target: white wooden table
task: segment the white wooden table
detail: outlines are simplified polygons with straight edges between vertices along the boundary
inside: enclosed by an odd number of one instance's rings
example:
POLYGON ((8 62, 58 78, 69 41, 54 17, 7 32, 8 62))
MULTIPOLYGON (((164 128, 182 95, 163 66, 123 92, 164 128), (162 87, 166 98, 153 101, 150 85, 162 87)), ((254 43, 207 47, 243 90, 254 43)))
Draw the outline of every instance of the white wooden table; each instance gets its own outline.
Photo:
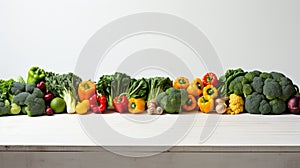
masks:
POLYGON ((291 115, 269 116, 244 114, 236 115, 225 115, 194 113, 174 115, 150 116, 146 114, 137 115, 127 114, 109 113, 107 114, 90 114, 81 116, 77 115, 61 114, 53 116, 30 117, 24 116, 18 116, 0 117, 0 167, 83 167, 92 166, 115 167, 119 166, 126 167, 156 167, 160 166, 167 167, 249 167, 300 167, 300 115, 291 115), (99 135, 109 137, 111 132, 119 133, 121 138, 108 141, 98 141, 94 138, 94 134, 87 129, 96 125, 95 130, 99 131, 99 135), (162 137, 170 140, 170 145, 163 139, 153 137, 168 134, 162 137), (155 139, 146 143, 140 143, 143 139, 155 139), (129 141, 123 140, 122 137, 129 137, 129 141), (172 139, 175 134, 177 139, 172 139), (98 120, 102 122, 97 125, 98 120))

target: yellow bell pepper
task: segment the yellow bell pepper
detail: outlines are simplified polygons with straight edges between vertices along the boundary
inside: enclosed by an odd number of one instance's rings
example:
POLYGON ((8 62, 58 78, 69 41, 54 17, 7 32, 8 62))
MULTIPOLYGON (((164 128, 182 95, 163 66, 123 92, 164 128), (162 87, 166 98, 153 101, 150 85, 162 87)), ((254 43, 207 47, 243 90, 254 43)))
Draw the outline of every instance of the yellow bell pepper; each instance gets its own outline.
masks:
POLYGON ((203 90, 203 96, 209 96, 213 99, 217 97, 218 95, 218 90, 212 85, 208 85, 204 87, 203 90))
POLYGON ((140 98, 130 98, 129 100, 128 107, 128 111, 131 113, 135 113, 133 114, 140 113, 141 113, 145 111, 145 107, 146 103, 144 99, 140 98))
POLYGON ((76 107, 75 108, 76 113, 80 114, 84 114, 87 113, 90 108, 89 100, 84 100, 81 102, 77 103, 76 107))
POLYGON ((203 84, 203 83, 200 78, 194 78, 194 79, 188 87, 187 90, 188 94, 192 95, 196 97, 198 97, 202 94, 203 84))
POLYGON ((214 101, 210 96, 206 95, 206 96, 199 97, 198 101, 198 105, 200 109, 201 112, 208 113, 214 109, 214 101))

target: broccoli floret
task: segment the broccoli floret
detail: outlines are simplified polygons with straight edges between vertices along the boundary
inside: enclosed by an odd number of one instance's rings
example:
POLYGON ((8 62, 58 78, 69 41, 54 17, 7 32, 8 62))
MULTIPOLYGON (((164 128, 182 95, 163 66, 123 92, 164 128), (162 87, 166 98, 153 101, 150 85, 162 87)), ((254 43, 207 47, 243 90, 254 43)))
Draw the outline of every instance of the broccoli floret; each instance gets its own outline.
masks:
POLYGON ((251 86, 252 86, 254 91, 258 93, 262 93, 263 91, 263 87, 264 83, 261 77, 254 77, 253 79, 253 83, 252 81, 251 86))
POLYGON ((27 115, 27 113, 25 109, 27 106, 25 105, 26 106, 21 106, 21 112, 26 115, 27 115))
POLYGON ((175 113, 179 113, 181 110, 181 106, 187 101, 188 97, 187 91, 182 89, 169 88, 164 92, 160 93, 157 97, 157 99, 160 105, 167 113, 171 113, 171 114, 175 113))
POLYGON ((31 93, 35 90, 33 89, 37 87, 36 86, 35 83, 29 83, 31 84, 27 84, 26 87, 25 91, 29 93, 31 93))
POLYGON ((34 88, 33 93, 32 91, 32 95, 38 98, 43 98, 44 97, 44 93, 39 89, 38 88, 34 88))
POLYGON ((21 112, 21 108, 18 104, 14 103, 11 104, 10 114, 11 114, 15 115, 20 113, 21 112))
POLYGON ((280 81, 279 83, 281 86, 282 91, 282 95, 279 98, 283 100, 284 101, 288 100, 291 96, 295 95, 297 91, 296 92, 295 86, 294 86, 292 81, 288 78, 286 77, 282 77, 281 79, 280 77, 280 81))
POLYGON ((253 90, 250 84, 244 84, 243 87, 243 91, 244 97, 246 97, 251 94, 253 90))
POLYGON ((276 80, 278 83, 282 77, 285 77, 282 73, 278 72, 271 72, 270 74, 274 80, 276 80))
POLYGON ((232 81, 229 85, 229 93, 233 93, 237 95, 243 95, 243 86, 242 81, 244 80, 244 76, 239 76, 237 77, 233 80, 232 81))
POLYGON ((10 110, 10 108, 9 101, 7 100, 3 101, 0 101, 0 116, 3 115, 5 115, 9 114, 10 110))
POLYGON ((263 81, 269 78, 272 78, 271 74, 266 72, 262 72, 259 77, 261 77, 263 81))
POLYGON ((25 91, 26 84, 19 82, 14 82, 11 88, 11 93, 14 95, 19 95, 17 94, 21 93, 25 91))
POLYGON ((243 83, 251 83, 253 81, 254 77, 260 77, 258 76, 262 73, 260 71, 256 70, 255 71, 247 72, 249 73, 245 74, 244 78, 245 76, 245 79, 243 83))
POLYGON ((12 103, 15 103, 21 106, 25 105, 25 102, 26 98, 31 94, 27 92, 23 92, 21 93, 17 94, 19 95, 14 96, 12 103))
POLYGON ((272 111, 272 109, 270 105, 266 100, 262 100, 260 103, 259 108, 260 113, 265 115, 266 114, 270 114, 272 111))
POLYGON ((25 106, 26 104, 25 110, 28 116, 36 116, 43 115, 45 114, 45 110, 46 106, 45 105, 45 100, 44 102, 43 98, 39 98, 35 96, 32 94, 28 96, 25 101, 25 106))
POLYGON ((265 80, 263 88, 263 93, 266 97, 267 99, 272 100, 276 98, 278 98, 282 96, 282 92, 280 84, 274 79, 269 78, 265 80))
POLYGON ((260 104, 261 101, 264 100, 264 96, 256 92, 255 92, 250 95, 246 97, 245 102, 245 110, 250 113, 255 114, 260 114, 259 108, 260 104))
POLYGON ((281 113, 285 112, 286 108, 286 104, 283 100, 279 99, 275 99, 269 102, 269 103, 272 109, 271 114, 277 114, 275 115, 279 114, 283 114, 281 113))

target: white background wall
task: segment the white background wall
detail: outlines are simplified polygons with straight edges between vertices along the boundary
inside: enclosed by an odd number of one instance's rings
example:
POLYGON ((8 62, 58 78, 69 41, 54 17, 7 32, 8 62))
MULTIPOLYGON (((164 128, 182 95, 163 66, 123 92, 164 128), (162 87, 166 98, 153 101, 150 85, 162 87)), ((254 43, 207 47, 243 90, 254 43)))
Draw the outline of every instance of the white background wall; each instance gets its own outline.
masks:
POLYGON ((215 0, 211 1, 203 0, 143 0, 108 0, 104 1, 80 0, 54 0, 50 1, 30 0, 25 1, 13 0, 0 0, 0 78, 16 77, 20 75, 25 76, 29 68, 33 65, 37 65, 45 69, 63 73, 74 70, 76 62, 81 50, 91 36, 104 25, 123 16, 147 11, 173 14, 190 22, 203 31, 214 47, 225 69, 236 67, 241 67, 247 70, 254 69, 259 69, 267 71, 274 70, 280 71, 291 77, 295 83, 300 84, 300 77, 298 69, 300 50, 300 0, 215 0))

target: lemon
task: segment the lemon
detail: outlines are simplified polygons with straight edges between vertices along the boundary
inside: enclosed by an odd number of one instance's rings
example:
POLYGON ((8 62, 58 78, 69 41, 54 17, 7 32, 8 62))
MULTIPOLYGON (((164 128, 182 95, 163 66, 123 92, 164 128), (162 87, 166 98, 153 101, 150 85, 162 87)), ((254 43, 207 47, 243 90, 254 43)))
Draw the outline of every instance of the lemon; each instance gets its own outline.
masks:
POLYGON ((50 103, 50 106, 55 113, 61 113, 65 111, 66 104, 64 100, 62 98, 58 97, 57 97, 53 99, 52 99, 50 103))

